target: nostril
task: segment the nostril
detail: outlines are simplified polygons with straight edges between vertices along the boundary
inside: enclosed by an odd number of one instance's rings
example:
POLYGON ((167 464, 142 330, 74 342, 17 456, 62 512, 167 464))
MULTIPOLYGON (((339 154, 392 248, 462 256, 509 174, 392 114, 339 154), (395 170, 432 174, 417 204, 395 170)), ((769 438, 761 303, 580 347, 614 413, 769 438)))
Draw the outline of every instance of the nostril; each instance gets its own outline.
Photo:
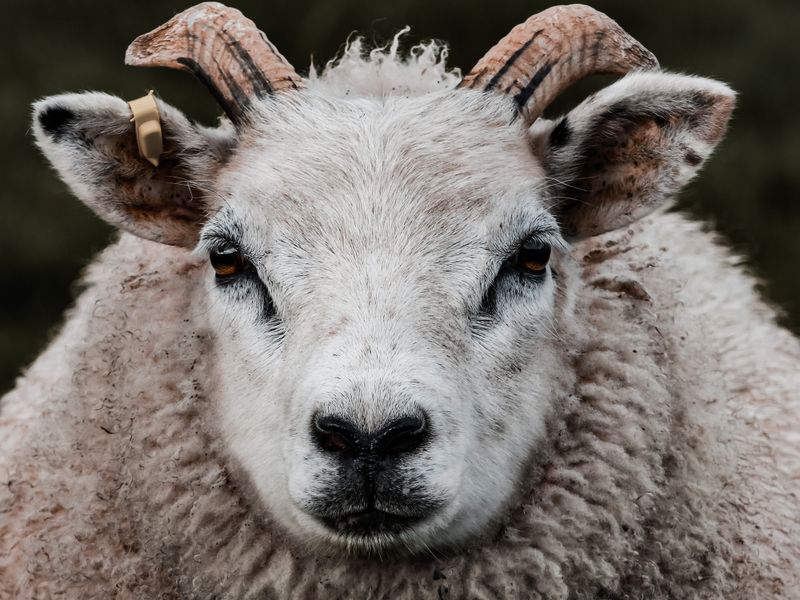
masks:
POLYGON ((376 436, 374 447, 377 453, 389 455, 414 451, 423 444, 427 437, 427 420, 423 414, 401 418, 394 421, 387 426, 376 436))
POLYGON ((340 452, 357 449, 361 443, 357 429, 351 424, 344 420, 335 417, 316 415, 312 420, 312 434, 320 448, 328 452, 340 452))
POLYGON ((374 434, 367 434, 348 421, 338 417, 317 414, 312 418, 311 433, 318 447, 325 452, 359 456, 387 457, 416 450, 426 441, 429 433, 426 416, 422 414, 407 416, 396 419, 374 434))

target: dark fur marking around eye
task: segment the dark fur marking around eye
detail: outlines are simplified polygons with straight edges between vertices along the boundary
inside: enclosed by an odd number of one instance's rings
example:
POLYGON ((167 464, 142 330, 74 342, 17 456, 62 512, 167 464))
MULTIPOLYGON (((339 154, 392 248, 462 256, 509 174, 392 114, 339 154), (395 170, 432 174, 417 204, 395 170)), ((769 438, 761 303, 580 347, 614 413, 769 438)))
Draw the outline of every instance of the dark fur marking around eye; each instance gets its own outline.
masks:
POLYGON ((276 315, 276 308, 273 299, 266 286, 260 278, 255 277, 260 292, 263 299, 262 314, 265 319, 270 319, 276 315))
POLYGON ((483 297, 479 309, 479 313, 485 315, 491 315, 495 314, 497 307, 497 295, 496 280, 489 287, 483 297))
POLYGON ((63 107, 55 106, 47 109, 39 114, 39 125, 56 141, 60 140, 76 120, 76 115, 68 109, 63 107))
POLYGON ((549 139, 550 145, 553 148, 559 148, 565 145, 569 142, 572 132, 568 123, 567 117, 564 117, 554 128, 551 132, 549 139))

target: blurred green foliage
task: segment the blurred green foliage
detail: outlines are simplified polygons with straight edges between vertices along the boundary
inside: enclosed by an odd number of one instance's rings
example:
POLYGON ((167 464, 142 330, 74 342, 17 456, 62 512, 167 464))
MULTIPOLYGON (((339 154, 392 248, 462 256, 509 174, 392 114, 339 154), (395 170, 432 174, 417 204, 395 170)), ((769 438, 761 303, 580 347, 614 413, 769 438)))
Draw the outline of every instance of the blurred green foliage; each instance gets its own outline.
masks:
MULTIPOLYGON (((126 67, 122 60, 126 45, 137 35, 153 28, 193 3, 189 0, 138 0, 134 2, 3 0, 4 19, 0 20, 0 155, 5 176, 0 191, 0 248, 4 257, 0 303, 0 391, 10 387, 17 372, 41 351, 71 300, 78 273, 112 237, 112 232, 69 194, 34 148, 29 131, 29 106, 35 98, 66 91, 101 90, 129 99, 151 88, 196 119, 213 124, 218 109, 201 85, 183 73, 126 67)), ((800 96, 800 1, 772 0, 756 3, 751 0, 675 0, 659 3, 630 0, 597 0, 593 5, 613 17, 657 55, 666 69, 709 76, 731 83, 741 96, 730 134, 701 177, 682 195, 681 206, 708 220, 725 235, 765 282, 766 295, 787 311, 786 323, 796 331, 800 330, 800 138, 797 107, 800 96)), ((514 25, 549 5, 545 0, 458 0, 296 0, 292 2, 229 0, 254 20, 299 70, 308 67, 310 54, 321 64, 336 54, 351 31, 361 33, 369 40, 382 44, 407 23, 413 27, 408 43, 434 37, 451 43, 450 64, 467 69, 514 25)), ((585 85, 571 95, 572 102, 588 89, 585 85)))

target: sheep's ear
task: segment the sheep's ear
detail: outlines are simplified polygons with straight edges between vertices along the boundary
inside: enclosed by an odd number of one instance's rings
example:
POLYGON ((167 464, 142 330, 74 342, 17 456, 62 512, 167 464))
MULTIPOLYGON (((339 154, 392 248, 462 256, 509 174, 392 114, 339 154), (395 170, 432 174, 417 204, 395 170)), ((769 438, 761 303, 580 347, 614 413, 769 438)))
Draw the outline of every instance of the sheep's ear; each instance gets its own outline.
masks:
POLYGON ((162 125, 164 150, 157 168, 139 155, 131 111, 126 101, 102 93, 82 93, 49 97, 34 104, 33 128, 37 144, 72 191, 102 218, 111 224, 141 237, 167 244, 190 247, 196 243, 199 230, 209 210, 213 208, 213 201, 198 182, 208 182, 227 156, 234 139, 233 129, 227 127, 211 130, 192 125, 181 112, 157 100, 162 125))
POLYGON ((735 100, 734 93, 725 85, 708 79, 661 73, 633 73, 589 98, 560 120, 536 122, 531 129, 533 147, 550 178, 548 188, 554 203, 554 210, 567 236, 580 239, 624 226, 656 209, 681 189, 697 172, 724 134, 735 100))

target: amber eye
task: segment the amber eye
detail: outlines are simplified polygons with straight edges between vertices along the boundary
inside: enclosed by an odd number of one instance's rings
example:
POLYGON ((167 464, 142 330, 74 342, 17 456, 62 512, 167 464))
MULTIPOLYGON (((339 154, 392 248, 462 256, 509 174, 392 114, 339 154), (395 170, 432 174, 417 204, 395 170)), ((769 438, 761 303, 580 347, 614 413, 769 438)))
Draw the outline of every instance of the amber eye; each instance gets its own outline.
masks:
POLYGON ((210 252, 210 261, 218 278, 222 279, 226 279, 244 272, 250 268, 250 264, 234 246, 230 245, 225 245, 210 252))
POLYGON ((546 271, 551 252, 551 248, 549 244, 533 239, 529 239, 521 246, 516 255, 516 266, 521 269, 533 275, 543 275, 546 271))

